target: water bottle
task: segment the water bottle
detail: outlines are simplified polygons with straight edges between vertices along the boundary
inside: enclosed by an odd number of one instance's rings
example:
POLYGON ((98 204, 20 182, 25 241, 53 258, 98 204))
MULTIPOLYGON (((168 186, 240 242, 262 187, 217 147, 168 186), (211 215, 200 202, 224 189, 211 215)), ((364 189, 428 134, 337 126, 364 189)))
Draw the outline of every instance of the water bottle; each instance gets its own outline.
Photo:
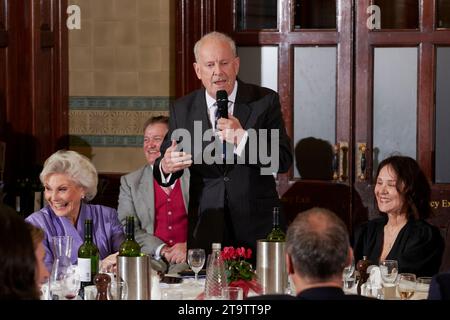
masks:
POLYGON ((225 269, 225 263, 221 255, 221 243, 212 243, 212 249, 211 258, 208 265, 206 272, 205 291, 205 300, 222 300, 222 289, 227 287, 227 279, 225 269))

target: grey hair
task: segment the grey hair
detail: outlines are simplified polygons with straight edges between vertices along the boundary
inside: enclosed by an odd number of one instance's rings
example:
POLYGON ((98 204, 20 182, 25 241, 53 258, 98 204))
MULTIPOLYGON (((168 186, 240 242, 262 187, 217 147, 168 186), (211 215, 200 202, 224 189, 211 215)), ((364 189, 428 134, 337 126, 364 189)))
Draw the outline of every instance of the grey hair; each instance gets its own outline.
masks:
POLYGON ((325 281, 337 275, 341 275, 346 263, 350 246, 349 237, 346 226, 338 216, 329 210, 316 207, 298 214, 296 218, 289 227, 287 232, 286 247, 287 252, 291 257, 295 272, 301 276, 321 281, 325 281))
POLYGON ((48 176, 55 173, 64 174, 70 177, 73 181, 84 189, 86 201, 89 201, 93 199, 97 193, 98 176, 96 168, 88 158, 74 151, 60 150, 53 154, 45 161, 43 169, 40 175, 40 179, 43 184, 48 176))
POLYGON ((195 43, 194 48, 194 53, 196 61, 197 63, 199 60, 199 52, 200 48, 205 40, 212 39, 223 41, 228 43, 231 49, 234 56, 235 57, 237 57, 237 54, 236 45, 233 39, 227 35, 223 33, 215 31, 214 31, 205 35, 195 43))

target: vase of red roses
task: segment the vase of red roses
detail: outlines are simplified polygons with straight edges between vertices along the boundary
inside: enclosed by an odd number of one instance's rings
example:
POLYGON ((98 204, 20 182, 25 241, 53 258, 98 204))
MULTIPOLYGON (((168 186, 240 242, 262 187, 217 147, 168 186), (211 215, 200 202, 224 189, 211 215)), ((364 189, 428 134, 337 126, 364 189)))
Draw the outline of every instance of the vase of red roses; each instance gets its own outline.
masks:
POLYGON ((251 258, 252 252, 250 248, 245 249, 244 247, 235 248, 230 246, 223 248, 221 255, 225 263, 225 269, 227 276, 228 287, 241 287, 243 290, 243 294, 244 298, 248 296, 250 290, 254 291, 257 295, 262 293, 262 286, 258 283, 255 270, 252 267, 251 263, 246 260, 251 258))

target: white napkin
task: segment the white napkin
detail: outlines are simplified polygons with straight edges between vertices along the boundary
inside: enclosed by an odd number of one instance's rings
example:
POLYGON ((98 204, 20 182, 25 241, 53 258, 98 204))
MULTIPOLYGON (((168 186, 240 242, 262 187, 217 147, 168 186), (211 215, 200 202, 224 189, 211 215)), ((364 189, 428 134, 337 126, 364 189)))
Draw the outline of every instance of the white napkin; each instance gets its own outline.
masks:
POLYGON ((364 284, 363 285, 362 290, 362 294, 366 296, 375 297, 380 299, 384 298, 382 296, 383 291, 382 288, 382 281, 381 272, 379 266, 375 265, 372 265, 367 268, 367 272, 369 273, 369 277, 366 283, 364 284))

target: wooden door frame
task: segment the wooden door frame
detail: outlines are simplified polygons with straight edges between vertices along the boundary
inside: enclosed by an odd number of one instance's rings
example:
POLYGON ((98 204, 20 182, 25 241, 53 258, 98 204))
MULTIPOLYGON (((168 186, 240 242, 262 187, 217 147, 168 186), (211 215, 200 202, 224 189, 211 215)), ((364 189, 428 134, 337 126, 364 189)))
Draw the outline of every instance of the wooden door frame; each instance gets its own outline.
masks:
POLYGON ((53 153, 60 144, 61 140, 68 138, 68 31, 66 25, 67 13, 67 0, 20 0, 0 0, 1 7, 0 14, 0 32, 2 40, 0 47, 0 66, 4 66, 5 73, 0 76, 0 95, 4 95, 0 101, 0 119, 3 130, 0 134, 7 144, 5 183, 12 188, 16 179, 21 175, 26 175, 31 179, 32 170, 43 163, 47 157, 53 153))

